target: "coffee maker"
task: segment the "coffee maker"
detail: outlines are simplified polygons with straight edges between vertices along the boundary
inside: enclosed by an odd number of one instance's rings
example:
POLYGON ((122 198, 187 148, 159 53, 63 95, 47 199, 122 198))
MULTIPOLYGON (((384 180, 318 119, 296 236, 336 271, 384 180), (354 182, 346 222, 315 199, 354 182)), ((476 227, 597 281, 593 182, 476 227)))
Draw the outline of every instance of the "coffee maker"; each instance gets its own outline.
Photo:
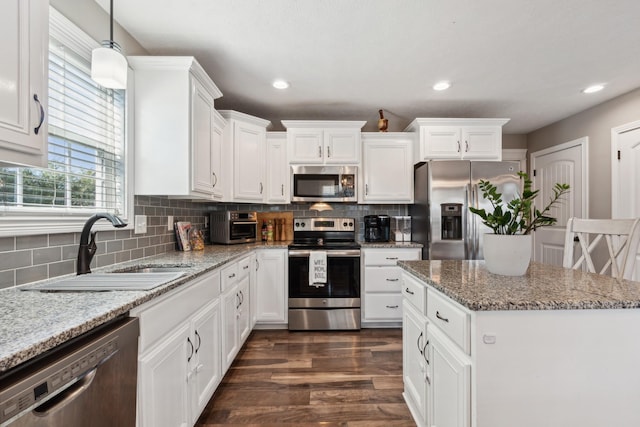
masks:
POLYGON ((389 241, 390 227, 390 217, 387 215, 368 215, 364 217, 364 237, 366 242, 385 242, 389 241))

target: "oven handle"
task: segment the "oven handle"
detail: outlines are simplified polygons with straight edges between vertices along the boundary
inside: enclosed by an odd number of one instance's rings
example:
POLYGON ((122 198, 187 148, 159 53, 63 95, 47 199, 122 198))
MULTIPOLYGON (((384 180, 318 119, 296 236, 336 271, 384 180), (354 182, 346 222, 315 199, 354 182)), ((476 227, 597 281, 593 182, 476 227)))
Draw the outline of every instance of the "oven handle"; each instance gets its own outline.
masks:
POLYGON ((233 221, 232 224, 235 225, 237 224, 242 225, 257 225, 257 221, 233 221))
MULTIPOLYGON (((352 250, 327 250, 326 252, 328 258, 333 257, 360 257, 361 251, 357 249, 352 250)), ((289 257, 309 257, 312 250, 288 250, 289 257)))

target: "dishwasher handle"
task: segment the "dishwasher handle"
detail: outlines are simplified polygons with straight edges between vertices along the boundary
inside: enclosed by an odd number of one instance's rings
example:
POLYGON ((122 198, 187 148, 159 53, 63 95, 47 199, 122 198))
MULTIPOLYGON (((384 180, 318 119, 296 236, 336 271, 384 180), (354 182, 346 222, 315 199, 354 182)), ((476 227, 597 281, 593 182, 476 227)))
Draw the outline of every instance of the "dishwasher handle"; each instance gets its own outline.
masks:
POLYGON ((98 366, 85 373, 78 381, 51 399, 39 406, 33 409, 33 413, 35 416, 44 418, 62 409, 72 402, 90 387, 96 375, 98 366))

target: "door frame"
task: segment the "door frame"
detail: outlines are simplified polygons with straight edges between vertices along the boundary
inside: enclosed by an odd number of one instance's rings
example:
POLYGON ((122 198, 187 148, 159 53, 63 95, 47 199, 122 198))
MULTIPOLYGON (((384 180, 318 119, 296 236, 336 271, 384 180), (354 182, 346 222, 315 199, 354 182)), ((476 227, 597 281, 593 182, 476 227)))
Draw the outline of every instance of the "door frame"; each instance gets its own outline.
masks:
POLYGON ((618 197, 619 199, 618 189, 619 179, 618 181, 619 169, 619 164, 617 161, 617 148, 619 140, 622 134, 637 128, 640 128, 640 120, 639 120, 611 128, 611 211, 611 218, 623 218, 622 214, 619 212, 618 197))
MULTIPOLYGON (((589 172, 588 151, 588 136, 584 136, 576 139, 531 153, 531 170, 532 174, 536 167, 536 160, 538 157, 578 146, 581 148, 581 152, 582 174, 581 178, 582 182, 582 206, 583 218, 589 218, 588 201, 589 190, 588 181, 589 172)), ((535 187, 535 177, 531 176, 535 187)))

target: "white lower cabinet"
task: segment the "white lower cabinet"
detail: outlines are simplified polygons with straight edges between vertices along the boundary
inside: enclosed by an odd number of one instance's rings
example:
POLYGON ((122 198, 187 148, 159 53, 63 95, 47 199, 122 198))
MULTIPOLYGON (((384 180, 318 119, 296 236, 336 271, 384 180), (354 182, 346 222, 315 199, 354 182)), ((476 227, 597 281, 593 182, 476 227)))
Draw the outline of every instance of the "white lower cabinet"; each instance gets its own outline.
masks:
POLYGON ((236 355, 251 331, 251 310, 250 283, 251 257, 248 256, 223 268, 221 273, 222 303, 222 367, 224 373, 230 367, 236 355))
POLYGON ((470 383, 471 363, 467 356, 459 349, 453 345, 451 341, 440 332, 438 328, 428 323, 426 338, 428 343, 426 351, 431 381, 427 381, 427 394, 429 398, 429 413, 430 426, 447 427, 470 427, 471 396, 470 383))
POLYGON ((362 323, 365 327, 369 325, 378 326, 397 326, 402 320, 402 305, 401 282, 402 270, 396 265, 399 260, 418 260, 421 256, 420 248, 362 248, 363 294, 362 323))
POLYGON ((427 321, 426 316, 418 311, 410 302, 404 300, 403 307, 403 372, 404 390, 405 398, 415 420, 418 425, 426 425, 427 407, 427 381, 429 380, 427 376, 427 359, 425 356, 425 349, 427 346, 426 335, 427 321))
POLYGON ((259 324, 277 324, 286 325, 288 316, 287 293, 287 249, 266 249, 257 251, 256 306, 256 319, 259 324))
MULTIPOLYGON (((447 325, 451 322, 455 322, 454 315, 459 315, 459 324, 469 321, 468 314, 438 295, 435 304, 428 299, 434 297, 434 291, 429 288, 424 290, 424 285, 403 272, 403 375, 405 400, 418 426, 441 427, 471 427, 471 359, 465 350, 451 339, 460 328, 440 329, 438 321, 447 325), (437 310, 430 314, 430 309, 437 310)), ((468 328, 464 328, 463 337, 460 342, 468 342, 468 328)))
POLYGON ((138 427, 175 427, 192 426, 219 384, 222 375, 219 346, 220 316, 220 271, 214 271, 176 290, 132 310, 130 315, 140 317, 140 329, 138 369, 138 427))

